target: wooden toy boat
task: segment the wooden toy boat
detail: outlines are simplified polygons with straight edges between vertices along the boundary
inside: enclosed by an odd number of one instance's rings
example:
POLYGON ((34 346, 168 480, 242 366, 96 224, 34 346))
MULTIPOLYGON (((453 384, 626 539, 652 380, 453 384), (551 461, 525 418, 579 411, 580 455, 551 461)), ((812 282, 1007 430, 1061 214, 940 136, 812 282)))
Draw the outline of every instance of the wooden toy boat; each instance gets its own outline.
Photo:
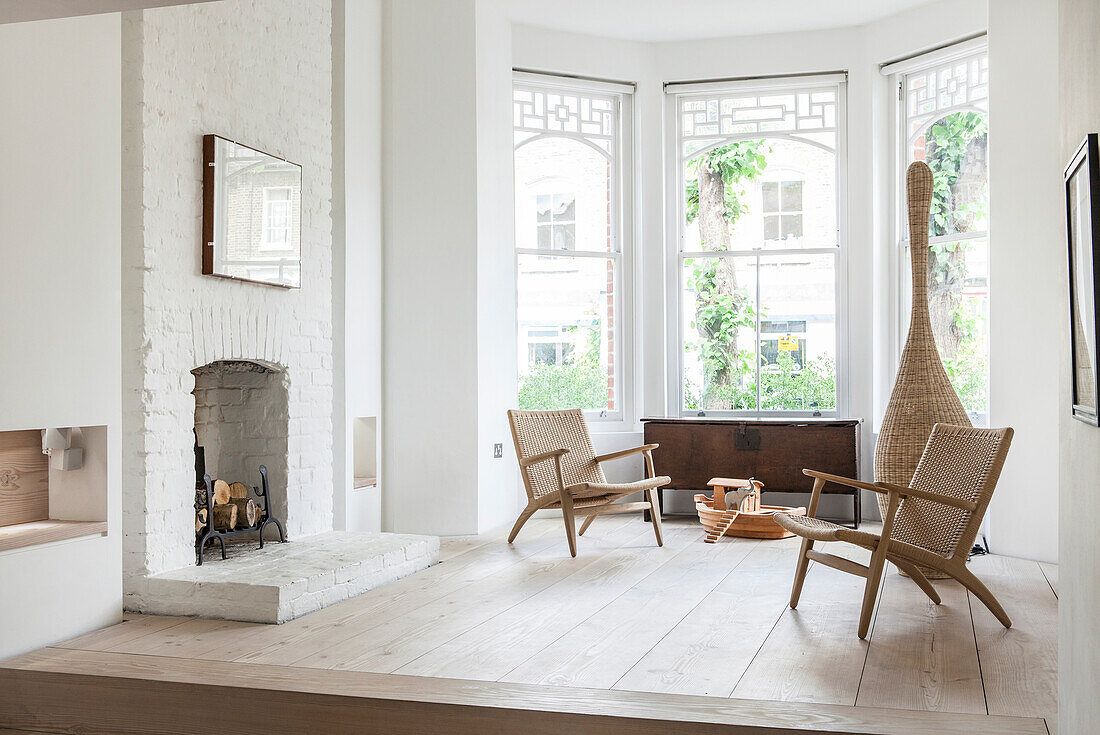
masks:
POLYGON ((784 512, 796 515, 805 515, 806 507, 767 506, 760 503, 760 491, 764 484, 753 479, 712 478, 708 484, 714 488, 714 497, 696 493, 694 498, 700 521, 707 532, 706 543, 714 543, 722 536, 768 539, 778 539, 794 535, 775 523, 772 517, 776 512, 784 512))

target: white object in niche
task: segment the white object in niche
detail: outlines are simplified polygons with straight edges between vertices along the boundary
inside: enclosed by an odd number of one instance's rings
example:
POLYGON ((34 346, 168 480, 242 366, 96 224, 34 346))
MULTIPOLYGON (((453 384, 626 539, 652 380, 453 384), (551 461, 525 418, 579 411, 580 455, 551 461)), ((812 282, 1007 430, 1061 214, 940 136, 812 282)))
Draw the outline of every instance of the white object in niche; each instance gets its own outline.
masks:
POLYGON ((78 470, 83 467, 83 448, 72 448, 61 450, 54 450, 50 453, 52 469, 67 471, 78 470))
POLYGON ((67 471, 82 469, 83 464, 83 447, 72 448, 72 428, 47 428, 42 431, 42 439, 43 453, 50 456, 52 469, 67 471))

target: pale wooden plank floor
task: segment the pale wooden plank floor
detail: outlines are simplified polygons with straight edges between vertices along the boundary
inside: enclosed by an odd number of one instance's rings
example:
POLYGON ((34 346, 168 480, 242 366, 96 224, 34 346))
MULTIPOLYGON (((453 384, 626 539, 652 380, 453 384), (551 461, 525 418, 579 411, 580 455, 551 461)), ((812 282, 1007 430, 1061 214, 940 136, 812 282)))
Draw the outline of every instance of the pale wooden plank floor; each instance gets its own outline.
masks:
POLYGON ((1015 715, 1026 710, 1045 717, 1051 735, 1057 734, 1057 600, 1043 571, 1037 563, 1025 563, 1006 557, 986 556, 973 559, 972 570, 999 599, 1013 621, 1012 629, 1004 629, 975 596, 970 595, 970 604, 989 714, 1015 715))
POLYGON ((933 604, 912 581, 896 573, 890 573, 885 578, 856 703, 907 709, 986 714, 986 706, 967 591, 954 581, 933 582, 942 599, 940 606, 933 604))
MULTIPOLYGON (((1056 731, 1056 670, 1057 566, 1003 557, 976 557, 971 567, 1001 599, 1015 624, 1005 631, 977 600, 952 581, 936 582, 944 603, 937 608, 908 580, 891 571, 884 579, 882 597, 868 642, 855 637, 863 579, 812 564, 798 610, 787 607, 798 540, 763 541, 728 539, 705 545, 696 520, 666 519, 664 548, 655 547, 650 527, 634 515, 599 519, 580 541, 577 559, 568 556, 560 518, 533 518, 512 546, 505 542, 507 527, 479 536, 442 539, 440 565, 282 626, 133 615, 126 622, 59 645, 77 649, 526 683, 917 710, 1044 717, 1052 734, 1056 731)), ((833 543, 828 550, 865 562, 865 551, 833 543)))

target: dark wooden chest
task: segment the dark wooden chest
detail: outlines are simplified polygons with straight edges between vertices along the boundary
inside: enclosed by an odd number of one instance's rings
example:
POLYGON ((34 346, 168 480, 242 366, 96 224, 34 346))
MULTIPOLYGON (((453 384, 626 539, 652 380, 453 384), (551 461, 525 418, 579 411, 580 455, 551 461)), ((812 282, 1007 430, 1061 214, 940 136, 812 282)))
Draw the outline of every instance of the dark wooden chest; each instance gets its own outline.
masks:
MULTIPOLYGON (((764 484, 764 492, 812 492, 813 480, 801 473, 806 468, 859 479, 861 419, 813 419, 779 420, 771 419, 643 418, 644 442, 660 444, 653 454, 656 472, 672 478, 670 488, 703 491, 712 477, 755 478, 764 484)), ((859 518, 859 495, 857 491, 829 483, 822 492, 853 495, 855 518, 859 518)))

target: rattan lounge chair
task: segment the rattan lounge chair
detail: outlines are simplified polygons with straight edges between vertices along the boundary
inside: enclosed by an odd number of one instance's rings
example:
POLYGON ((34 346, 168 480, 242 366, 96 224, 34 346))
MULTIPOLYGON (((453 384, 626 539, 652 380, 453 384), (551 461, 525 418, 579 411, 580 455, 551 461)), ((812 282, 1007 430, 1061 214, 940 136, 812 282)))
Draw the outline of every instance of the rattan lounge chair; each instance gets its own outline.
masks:
POLYGON ((651 444, 596 456, 582 410, 507 411, 521 473, 529 502, 517 520, 508 538, 509 543, 513 542, 525 522, 539 509, 562 509, 570 554, 577 556, 575 515, 586 516, 578 534, 583 535, 598 515, 649 510, 658 546, 663 546, 660 509, 656 489, 671 482, 668 476, 655 476, 651 451, 659 445, 651 444), (645 458, 646 476, 643 480, 621 484, 608 484, 601 466, 604 462, 643 453, 645 458), (645 502, 617 503, 613 501, 637 492, 646 492, 645 502))
POLYGON ((934 425, 909 488, 884 482, 869 483, 804 469, 804 474, 816 478, 806 516, 775 514, 775 522, 803 538, 789 607, 796 608, 810 560, 867 578, 858 633, 862 640, 867 634, 885 562, 891 561, 917 584, 936 605, 941 598, 917 565, 941 571, 961 583, 983 602, 1005 627, 1011 627, 1011 620, 991 592, 966 567, 966 561, 991 498, 1009 448, 1013 429, 985 429, 939 424, 934 425), (840 526, 815 517, 819 498, 826 481, 869 490, 889 497, 881 536, 840 526), (815 542, 845 541, 873 551, 869 567, 813 548, 815 542))

